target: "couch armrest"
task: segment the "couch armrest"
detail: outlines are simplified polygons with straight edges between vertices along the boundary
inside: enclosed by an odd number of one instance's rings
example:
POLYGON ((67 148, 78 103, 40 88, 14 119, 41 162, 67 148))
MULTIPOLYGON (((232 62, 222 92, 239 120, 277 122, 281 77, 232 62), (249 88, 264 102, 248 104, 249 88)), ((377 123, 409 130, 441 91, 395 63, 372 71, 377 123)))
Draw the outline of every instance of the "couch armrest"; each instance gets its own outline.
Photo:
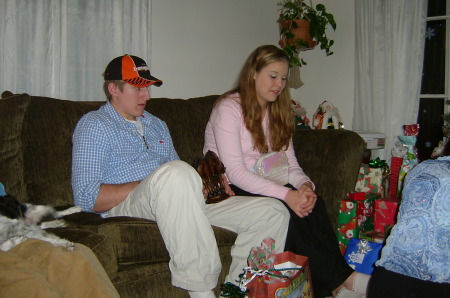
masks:
POLYGON ((336 228, 339 201, 345 198, 347 193, 354 190, 365 147, 365 142, 357 133, 347 130, 297 130, 293 136, 294 147, 299 164, 306 173, 316 185, 316 192, 321 195, 326 205, 330 220, 334 228, 336 228))

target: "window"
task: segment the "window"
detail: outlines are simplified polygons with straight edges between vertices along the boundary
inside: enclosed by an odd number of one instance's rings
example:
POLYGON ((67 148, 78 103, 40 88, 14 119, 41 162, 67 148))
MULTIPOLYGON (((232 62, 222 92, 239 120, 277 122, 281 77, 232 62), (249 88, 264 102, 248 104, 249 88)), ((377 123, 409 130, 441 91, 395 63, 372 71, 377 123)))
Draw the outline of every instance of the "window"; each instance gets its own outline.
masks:
POLYGON ((425 160, 430 158, 433 150, 445 136, 442 130, 444 124, 443 115, 450 111, 447 102, 450 98, 449 93, 449 70, 450 54, 448 46, 450 40, 449 36, 450 0, 428 0, 428 13, 426 33, 423 72, 422 78, 420 102, 417 122, 420 124, 420 129, 416 144, 418 152, 419 160, 425 160))

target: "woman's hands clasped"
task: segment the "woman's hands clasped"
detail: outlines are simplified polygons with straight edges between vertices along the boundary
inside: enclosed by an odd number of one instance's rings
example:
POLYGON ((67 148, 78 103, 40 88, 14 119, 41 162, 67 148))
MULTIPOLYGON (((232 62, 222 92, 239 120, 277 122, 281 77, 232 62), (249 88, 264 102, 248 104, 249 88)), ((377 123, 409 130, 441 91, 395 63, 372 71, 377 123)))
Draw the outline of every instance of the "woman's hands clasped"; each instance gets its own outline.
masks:
POLYGON ((285 198, 286 203, 298 216, 302 218, 308 216, 312 211, 315 205, 317 199, 317 195, 314 192, 310 183, 305 183, 297 190, 289 190, 285 198))

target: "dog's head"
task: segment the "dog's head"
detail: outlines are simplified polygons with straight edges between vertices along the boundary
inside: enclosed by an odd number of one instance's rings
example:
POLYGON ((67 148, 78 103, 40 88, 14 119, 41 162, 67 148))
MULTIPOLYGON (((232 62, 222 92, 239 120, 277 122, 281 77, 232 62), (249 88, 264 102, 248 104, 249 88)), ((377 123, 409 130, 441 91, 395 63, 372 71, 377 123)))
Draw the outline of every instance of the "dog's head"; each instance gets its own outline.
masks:
POLYGON ((27 209, 27 207, 23 204, 18 201, 13 197, 9 195, 4 195, 6 196, 0 196, 0 214, 7 217, 12 219, 23 218, 27 209))

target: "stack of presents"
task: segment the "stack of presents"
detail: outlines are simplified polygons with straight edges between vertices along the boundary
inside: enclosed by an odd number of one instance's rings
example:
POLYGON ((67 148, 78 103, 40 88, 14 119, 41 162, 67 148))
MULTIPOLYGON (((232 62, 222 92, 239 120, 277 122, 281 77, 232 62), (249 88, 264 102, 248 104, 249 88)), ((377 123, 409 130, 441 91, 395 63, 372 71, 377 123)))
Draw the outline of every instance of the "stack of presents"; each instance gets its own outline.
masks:
MULTIPOLYGON (((367 274, 372 274, 375 267, 375 262, 380 258, 382 248, 391 228, 396 222, 401 196, 402 183, 407 172, 418 163, 415 147, 415 135, 411 136, 399 136, 399 141, 393 150, 389 166, 385 160, 375 159, 366 161, 361 165, 354 192, 347 193, 347 197, 340 202, 338 214, 337 236, 340 249, 348 264, 356 271, 367 274)), ((405 126, 405 132, 408 131, 405 126)))

